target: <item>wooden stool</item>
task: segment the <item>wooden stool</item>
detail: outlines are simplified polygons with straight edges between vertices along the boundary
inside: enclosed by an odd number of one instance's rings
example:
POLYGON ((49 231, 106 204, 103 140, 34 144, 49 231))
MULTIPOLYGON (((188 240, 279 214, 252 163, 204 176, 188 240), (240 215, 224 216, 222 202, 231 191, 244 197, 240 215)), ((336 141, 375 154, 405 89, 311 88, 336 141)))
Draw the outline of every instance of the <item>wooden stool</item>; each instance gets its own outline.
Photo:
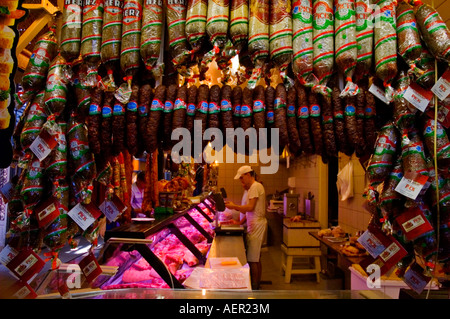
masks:
POLYGON ((284 244, 281 245, 281 250, 283 254, 282 263, 282 268, 285 272, 285 283, 290 283, 292 274, 316 274, 316 278, 318 283, 320 282, 321 262, 320 263, 321 252, 320 248, 289 248, 284 244), (293 269, 293 261, 294 257, 301 257, 306 258, 313 259, 314 263, 313 268, 307 268, 293 269))

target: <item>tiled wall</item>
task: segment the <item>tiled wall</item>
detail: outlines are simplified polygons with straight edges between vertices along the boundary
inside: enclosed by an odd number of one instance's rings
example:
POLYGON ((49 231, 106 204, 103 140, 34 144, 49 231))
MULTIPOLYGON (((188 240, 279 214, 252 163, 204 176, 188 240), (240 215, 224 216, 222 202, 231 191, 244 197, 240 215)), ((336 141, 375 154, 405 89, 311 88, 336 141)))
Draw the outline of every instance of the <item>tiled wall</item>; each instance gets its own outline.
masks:
POLYGON ((338 224, 348 233, 353 234, 360 230, 366 230, 371 217, 370 213, 366 210, 363 207, 365 200, 363 196, 364 191, 367 184, 367 179, 365 176, 365 172, 356 156, 350 158, 344 154, 340 153, 339 156, 339 171, 351 160, 353 164, 353 183, 354 197, 343 201, 339 200, 339 211, 338 224))

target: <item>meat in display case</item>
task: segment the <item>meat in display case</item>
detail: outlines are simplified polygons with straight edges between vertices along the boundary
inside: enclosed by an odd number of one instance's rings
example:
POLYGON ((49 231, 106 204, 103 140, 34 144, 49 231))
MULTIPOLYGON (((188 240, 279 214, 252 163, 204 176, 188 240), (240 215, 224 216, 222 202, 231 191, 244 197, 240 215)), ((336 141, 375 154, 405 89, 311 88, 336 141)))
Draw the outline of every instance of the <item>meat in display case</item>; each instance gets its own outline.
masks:
POLYGON ((213 200, 205 199, 199 203, 193 205, 188 209, 175 215, 155 216, 155 221, 143 223, 133 223, 116 228, 106 232, 105 237, 105 246, 99 257, 99 261, 102 265, 119 267, 116 275, 112 277, 101 285, 100 289, 135 288, 184 288, 183 284, 197 265, 204 265, 214 236, 213 222, 215 213, 213 200))

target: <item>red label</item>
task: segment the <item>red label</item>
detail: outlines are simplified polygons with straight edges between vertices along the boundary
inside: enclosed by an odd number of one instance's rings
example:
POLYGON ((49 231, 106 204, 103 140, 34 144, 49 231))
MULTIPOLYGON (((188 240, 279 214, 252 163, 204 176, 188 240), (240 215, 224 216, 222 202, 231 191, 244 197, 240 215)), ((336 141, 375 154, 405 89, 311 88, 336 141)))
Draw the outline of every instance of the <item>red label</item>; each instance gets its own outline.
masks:
POLYGON ((101 0, 84 0, 83 5, 83 15, 85 15, 90 12, 97 9, 98 7, 103 6, 103 1, 101 0))
POLYGON ((87 281, 91 283, 102 273, 102 270, 98 262, 95 257, 91 252, 89 255, 88 255, 79 262, 79 266, 81 270, 86 278, 87 281))
POLYGON ((17 256, 14 257, 6 266, 12 273, 22 281, 26 282, 32 278, 36 274, 44 267, 45 263, 36 253, 34 253, 32 249, 25 249, 27 250, 20 251, 17 256))
POLYGON ((34 211, 40 228, 44 228, 46 227, 51 223, 60 215, 60 210, 59 212, 60 205, 59 201, 55 198, 51 197, 38 205, 35 209, 34 211))
POLYGON ((433 230, 432 226, 421 210, 417 207, 413 207, 405 211, 399 216, 395 219, 397 223, 402 230, 406 238, 410 241, 412 241, 424 234, 433 230))
POLYGON ((121 14, 123 11, 123 7, 124 1, 122 0, 105 0, 104 5, 104 9, 105 13, 115 16, 121 14))
POLYGON ((142 7, 140 3, 136 1, 129 1, 124 5, 123 12, 123 23, 126 25, 130 25, 130 24, 138 22, 141 18, 142 12, 142 7))

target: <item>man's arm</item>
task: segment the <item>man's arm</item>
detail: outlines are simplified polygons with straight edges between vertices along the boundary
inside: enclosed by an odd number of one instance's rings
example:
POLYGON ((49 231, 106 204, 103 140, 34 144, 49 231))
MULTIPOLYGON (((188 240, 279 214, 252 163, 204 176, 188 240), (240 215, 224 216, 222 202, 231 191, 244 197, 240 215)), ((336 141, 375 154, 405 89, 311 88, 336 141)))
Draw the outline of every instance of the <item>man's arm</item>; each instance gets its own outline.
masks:
POLYGON ((249 199, 248 203, 245 205, 239 205, 232 203, 228 203, 227 202, 226 207, 230 209, 234 209, 243 213, 249 212, 254 210, 258 199, 256 196, 255 198, 249 199))

